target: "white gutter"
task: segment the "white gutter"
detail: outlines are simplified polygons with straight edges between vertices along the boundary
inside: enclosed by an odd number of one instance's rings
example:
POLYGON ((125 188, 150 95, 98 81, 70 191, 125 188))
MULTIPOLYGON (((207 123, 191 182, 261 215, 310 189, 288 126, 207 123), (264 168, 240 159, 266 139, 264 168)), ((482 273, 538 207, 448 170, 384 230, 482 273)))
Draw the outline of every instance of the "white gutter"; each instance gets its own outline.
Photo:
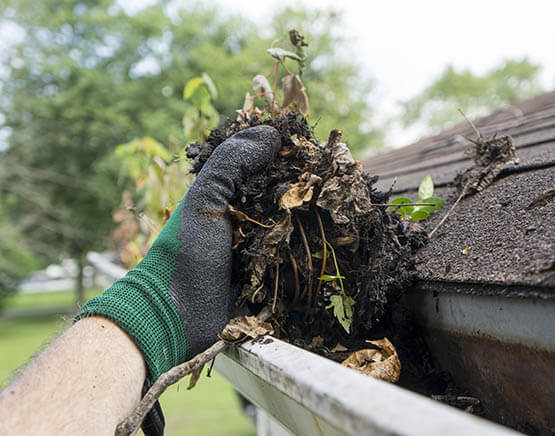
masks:
POLYGON ((217 357, 216 368, 237 390, 295 435, 305 436, 368 435, 454 436, 462 435, 501 436, 516 435, 520 433, 452 408, 391 384, 369 377, 324 358, 274 338, 266 337, 261 340, 250 341, 240 346, 232 348, 217 357))

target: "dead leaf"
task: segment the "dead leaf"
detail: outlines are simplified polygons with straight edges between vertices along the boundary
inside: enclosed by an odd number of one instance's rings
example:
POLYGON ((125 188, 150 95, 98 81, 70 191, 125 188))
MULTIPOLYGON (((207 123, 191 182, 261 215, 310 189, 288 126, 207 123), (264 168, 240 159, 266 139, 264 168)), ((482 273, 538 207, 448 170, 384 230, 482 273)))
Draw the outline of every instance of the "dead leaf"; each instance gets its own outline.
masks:
POLYGON ((469 247, 465 244, 464 244, 462 249, 461 250, 461 254, 466 255, 468 255, 470 252, 471 248, 469 247))
POLYGON ((284 96, 282 108, 286 108, 290 106, 308 118, 310 111, 307 93, 306 90, 299 76, 292 73, 282 78, 282 84, 284 96))
POLYGON ((293 134, 290 138, 294 145, 298 148, 304 149, 307 153, 308 154, 312 156, 313 155, 317 152, 319 151, 319 150, 318 146, 317 146, 303 136, 300 136, 300 138, 297 134, 293 134))
POLYGON ((265 322, 259 319, 255 316, 240 316, 232 319, 224 328, 222 332, 219 336, 222 341, 234 343, 240 341, 249 337, 254 339, 260 336, 273 334, 274 331, 270 323, 265 322))
POLYGON ((367 184, 360 173, 350 174, 339 177, 332 177, 325 182, 316 203, 320 207, 328 211, 336 224, 346 224, 360 216, 368 214, 372 211, 373 207, 371 203, 367 184))
POLYGON ((188 385, 187 390, 190 390, 195 387, 201 375, 204 365, 201 366, 201 367, 191 372, 191 374, 188 385))
POLYGON ((271 108, 273 103, 275 105, 274 95, 272 91, 271 85, 269 83, 267 79, 264 75, 256 75, 252 80, 253 91, 258 94, 263 94, 264 98, 271 108))
POLYGON ((323 337, 319 336, 316 336, 312 338, 311 345, 312 348, 318 349, 323 347, 324 341, 323 337))
POLYGON ((344 346, 343 345, 338 343, 331 351, 334 352, 343 352, 348 350, 348 348, 344 346))
POLYGON ((387 338, 373 341, 367 340, 366 342, 374 345, 379 349, 366 349, 353 352, 347 359, 342 362, 342 365, 356 370, 372 377, 393 383, 397 382, 400 376, 401 364, 395 348, 387 338))
POLYGON ((290 185, 290 189, 280 198, 280 207, 283 209, 292 209, 301 207, 310 201, 313 195, 314 186, 320 184, 322 180, 319 176, 306 172, 299 177, 299 182, 290 185))

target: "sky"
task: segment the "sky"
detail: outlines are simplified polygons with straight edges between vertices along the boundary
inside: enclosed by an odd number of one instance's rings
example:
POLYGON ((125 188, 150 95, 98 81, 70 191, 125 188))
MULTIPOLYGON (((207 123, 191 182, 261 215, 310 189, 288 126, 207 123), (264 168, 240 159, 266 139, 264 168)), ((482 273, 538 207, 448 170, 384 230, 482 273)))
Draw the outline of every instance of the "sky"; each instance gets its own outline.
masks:
MULTIPOLYGON (((362 73, 376 80, 376 91, 372 99, 376 108, 378 121, 386 120, 400 113, 399 102, 415 96, 441 74, 447 65, 451 64, 457 69, 469 69, 475 73, 483 73, 500 64, 505 58, 520 59, 526 56, 533 62, 542 65, 540 76, 541 85, 548 90, 555 89, 555 0, 479 0, 450 1, 446 0, 390 0, 384 1, 344 0, 340 2, 336 0, 244 0, 212 0, 225 11, 243 15, 260 23, 267 22, 273 11, 291 5, 312 8, 331 8, 344 13, 344 31, 354 58, 361 65, 362 73)), ((424 133, 422 126, 406 129, 395 123, 391 127, 386 143, 398 147, 411 143, 424 133)))

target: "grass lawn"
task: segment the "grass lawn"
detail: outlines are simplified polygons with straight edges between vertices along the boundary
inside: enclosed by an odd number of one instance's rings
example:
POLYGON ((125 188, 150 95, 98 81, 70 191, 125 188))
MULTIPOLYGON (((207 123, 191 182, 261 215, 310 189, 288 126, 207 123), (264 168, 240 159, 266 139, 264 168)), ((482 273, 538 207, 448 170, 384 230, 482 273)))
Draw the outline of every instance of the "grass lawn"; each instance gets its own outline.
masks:
MULTIPOLYGON (((62 291, 60 292, 28 293, 17 293, 7 298, 5 307, 8 309, 13 308, 35 308, 53 306, 70 306, 75 304, 76 299, 74 291, 62 291)), ((98 289, 86 290, 86 299, 89 299, 99 294, 102 291, 98 289)))
MULTIPOLYGON (((166 417, 166 435, 171 436, 191 435, 214 436, 228 435, 233 436, 252 436, 256 434, 254 427, 240 409, 239 403, 231 386, 217 373, 213 373, 211 378, 202 377, 194 389, 187 392, 188 379, 172 387, 162 396, 161 401, 166 417)), ((42 345, 46 344, 69 323, 59 317, 49 316, 45 317, 22 318, 0 321, 0 387, 5 386, 14 370, 23 365, 42 345)), ((58 299, 57 305, 65 304, 58 299)), ((21 295, 26 299, 29 295, 21 295)), ((34 304, 40 300, 33 300, 34 304)), ((30 294, 37 296, 42 294, 30 294)))

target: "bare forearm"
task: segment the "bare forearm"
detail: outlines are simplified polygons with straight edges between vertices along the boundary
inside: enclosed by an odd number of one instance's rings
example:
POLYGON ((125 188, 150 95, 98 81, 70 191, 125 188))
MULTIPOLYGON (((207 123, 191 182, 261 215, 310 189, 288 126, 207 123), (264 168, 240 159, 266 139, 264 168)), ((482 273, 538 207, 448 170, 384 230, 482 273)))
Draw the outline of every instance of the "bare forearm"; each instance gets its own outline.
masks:
POLYGON ((60 435, 77 434, 113 435, 115 427, 139 402, 146 371, 143 357, 131 339, 116 325, 105 318, 91 317, 77 322, 35 359, 15 381, 0 393, 0 433, 13 435, 28 434, 60 435))

